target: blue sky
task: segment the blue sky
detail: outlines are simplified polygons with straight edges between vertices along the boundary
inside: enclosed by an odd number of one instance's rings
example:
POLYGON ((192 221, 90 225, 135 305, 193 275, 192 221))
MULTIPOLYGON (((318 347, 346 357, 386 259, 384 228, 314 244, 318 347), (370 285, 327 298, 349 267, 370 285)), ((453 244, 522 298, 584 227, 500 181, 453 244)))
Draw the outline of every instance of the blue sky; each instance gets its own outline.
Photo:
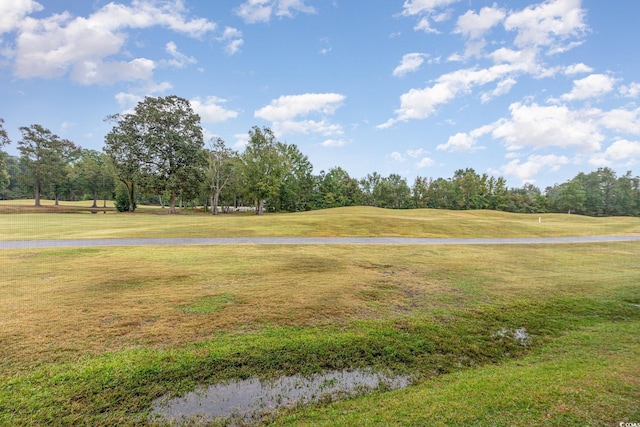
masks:
POLYGON ((109 114, 128 111, 146 95, 163 96, 173 94, 189 99, 201 118, 207 140, 216 135, 240 151, 252 126, 270 126, 281 141, 297 145, 313 162, 315 173, 339 165, 358 179, 371 172, 402 174, 411 185, 415 176, 450 178, 456 169, 470 167, 481 173, 505 177, 513 188, 529 181, 541 188, 568 180, 580 171, 588 172, 607 165, 623 175, 629 169, 640 175, 640 60, 638 54, 640 2, 633 0, 607 2, 600 0, 495 1, 463 0, 229 0, 225 1, 157 0, 72 1, 68 0, 13 0, 0 2, 0 114, 14 143, 6 150, 15 155, 20 126, 38 123, 86 148, 101 149, 110 125, 102 120, 109 114))

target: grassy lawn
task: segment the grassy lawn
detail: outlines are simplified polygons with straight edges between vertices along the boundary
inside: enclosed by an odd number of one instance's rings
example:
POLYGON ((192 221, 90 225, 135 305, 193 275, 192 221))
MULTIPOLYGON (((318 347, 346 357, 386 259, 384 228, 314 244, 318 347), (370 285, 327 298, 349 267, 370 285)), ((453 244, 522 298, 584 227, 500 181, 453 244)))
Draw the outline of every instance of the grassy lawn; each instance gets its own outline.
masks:
MULTIPOLYGON (((371 367, 412 375, 415 383, 409 388, 285 411, 264 419, 277 425, 618 425, 619 421, 640 422, 640 268, 640 242, 571 245, 481 246, 228 246, 69 248, 0 251, 3 278, 0 282, 0 425, 147 425, 152 400, 167 393, 179 395, 199 385, 234 378, 270 378, 297 373, 309 374, 337 369, 371 367), (523 345, 502 332, 525 328, 530 339, 523 345)), ((637 219, 596 219, 565 215, 536 217, 485 212, 396 211, 356 208, 286 215, 212 217, 196 215, 34 214, 0 215, 4 238, 191 237, 229 235, 401 235, 479 237, 637 233, 640 227, 637 219)))
MULTIPOLYGON (((135 237, 325 237, 366 237, 373 236, 396 237, 448 237, 471 238, 547 237, 562 236, 640 234, 640 218, 594 218, 576 215, 558 214, 515 214, 493 211, 451 211, 426 209, 412 210, 391 210, 367 207, 355 207, 287 214, 274 214, 258 217, 250 213, 233 214, 214 217, 199 210, 182 210, 183 214, 170 216, 160 207, 142 207, 140 212, 132 214, 100 213, 93 215, 83 211, 67 211, 68 208, 79 209, 80 202, 59 207, 69 213, 54 215, 33 212, 35 208, 28 208, 27 213, 17 214, 10 209, 14 202, 0 202, 0 212, 8 212, 13 214, 0 215, 0 240, 67 239, 85 239, 135 237)), ((92 203, 85 200, 83 210, 92 203)))

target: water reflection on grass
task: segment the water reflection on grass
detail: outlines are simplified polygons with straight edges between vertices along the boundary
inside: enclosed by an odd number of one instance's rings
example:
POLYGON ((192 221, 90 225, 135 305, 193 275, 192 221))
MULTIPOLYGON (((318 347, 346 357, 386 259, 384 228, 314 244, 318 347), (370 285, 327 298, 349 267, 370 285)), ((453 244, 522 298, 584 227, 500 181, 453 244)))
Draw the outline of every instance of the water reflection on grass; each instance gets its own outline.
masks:
POLYGON ((232 424, 244 424, 259 420, 261 416, 276 409, 314 402, 346 398, 355 395, 382 389, 397 389, 407 387, 411 381, 408 376, 389 375, 366 370, 332 371, 307 377, 296 375, 283 377, 270 381, 262 381, 255 378, 202 387, 181 397, 175 398, 160 398, 154 404, 152 419, 168 422, 174 425, 196 421, 209 422, 216 420, 225 420, 232 424))

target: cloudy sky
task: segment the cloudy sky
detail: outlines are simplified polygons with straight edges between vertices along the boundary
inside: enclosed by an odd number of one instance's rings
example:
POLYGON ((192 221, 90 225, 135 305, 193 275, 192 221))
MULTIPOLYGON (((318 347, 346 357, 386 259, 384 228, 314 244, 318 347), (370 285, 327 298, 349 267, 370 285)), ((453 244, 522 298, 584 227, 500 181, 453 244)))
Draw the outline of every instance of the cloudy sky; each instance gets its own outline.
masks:
POLYGON ((630 169, 640 175, 640 57, 638 53, 640 2, 635 0, 539 0, 242 0, 208 1, 186 0, 13 0, 0 2, 0 114, 14 143, 7 150, 15 155, 20 126, 38 123, 86 148, 101 149, 110 125, 102 120, 108 115, 129 110, 145 96, 177 95, 188 99, 200 115, 207 137, 218 136, 241 151, 251 126, 270 126, 281 141, 298 145, 318 171, 340 165, 358 179, 371 172, 402 174, 412 183, 415 176, 450 178, 456 169, 470 167, 481 173, 504 176, 513 188, 530 181, 541 188, 568 180, 578 172, 609 166, 621 174, 630 169))

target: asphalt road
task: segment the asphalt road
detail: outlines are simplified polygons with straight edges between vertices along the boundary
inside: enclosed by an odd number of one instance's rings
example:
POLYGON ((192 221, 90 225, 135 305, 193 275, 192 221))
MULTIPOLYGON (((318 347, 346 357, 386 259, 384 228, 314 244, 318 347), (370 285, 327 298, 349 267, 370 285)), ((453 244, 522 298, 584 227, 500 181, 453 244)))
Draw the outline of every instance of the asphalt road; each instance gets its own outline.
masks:
POLYGON ((571 237, 504 238, 416 238, 394 237, 258 237, 232 238, 132 238, 77 240, 42 240, 0 241, 0 249, 20 249, 70 247, 113 247, 159 245, 311 245, 516 245, 539 244, 567 244, 640 241, 640 236, 575 236, 571 237))

